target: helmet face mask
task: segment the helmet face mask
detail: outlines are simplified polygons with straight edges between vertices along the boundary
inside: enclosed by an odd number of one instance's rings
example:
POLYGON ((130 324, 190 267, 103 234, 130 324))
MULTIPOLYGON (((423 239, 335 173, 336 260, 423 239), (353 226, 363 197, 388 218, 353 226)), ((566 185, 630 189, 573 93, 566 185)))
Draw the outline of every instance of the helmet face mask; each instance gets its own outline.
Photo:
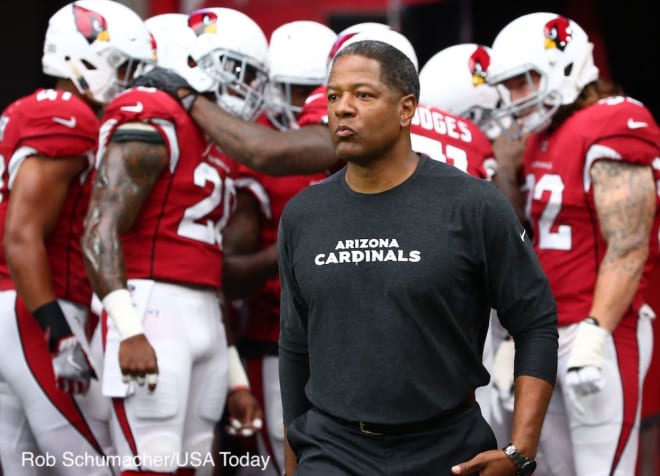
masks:
POLYGON ((191 13, 188 17, 188 25, 196 35, 192 51, 192 57, 200 68, 212 81, 211 90, 216 94, 216 102, 233 114, 245 120, 254 120, 262 111, 265 106, 265 92, 268 81, 267 56, 268 47, 266 38, 260 27, 249 17, 240 11, 228 8, 217 7, 198 10, 191 13))
POLYGON ((594 65, 592 52, 593 46, 583 29, 572 20, 553 13, 540 12, 521 16, 504 27, 496 37, 492 49, 492 60, 488 75, 488 83, 492 85, 503 84, 523 74, 530 84, 534 84, 533 72, 538 74, 539 79, 534 88, 529 87, 529 96, 511 101, 505 100, 497 115, 508 114, 510 118, 518 120, 519 131, 514 134, 518 136, 545 128, 559 107, 573 103, 586 85, 598 79, 598 68, 594 65))
POLYGON ((499 108, 493 113, 492 118, 509 137, 515 139, 521 138, 533 131, 542 131, 550 125, 552 117, 562 104, 562 98, 558 91, 554 90, 548 91, 547 86, 548 82, 543 73, 536 71, 528 66, 524 66, 522 73, 515 75, 510 79, 521 77, 526 87, 527 94, 513 101, 510 95, 502 96, 502 102, 499 108))
POLYGON ((270 84, 267 90, 267 112, 272 124, 281 130, 297 128, 297 120, 305 100, 314 89, 325 83, 327 72, 327 61, 328 55, 337 37, 336 33, 324 24, 313 21, 300 20, 283 24, 276 28, 271 35, 268 51, 268 63, 270 78, 270 84))
POLYGON ((140 72, 145 64, 153 62, 154 53, 149 33, 141 18, 129 8, 117 2, 109 0, 80 0, 62 7, 50 18, 45 37, 42 60, 43 72, 48 75, 71 80, 82 95, 99 104, 106 104, 128 85, 134 76, 140 72))
POLYGON ((234 114, 246 120, 254 120, 264 108, 265 102, 265 92, 268 81, 268 74, 265 67, 254 62, 245 57, 226 50, 214 50, 199 60, 198 65, 207 75, 213 79, 216 85, 216 94, 217 102, 234 114))

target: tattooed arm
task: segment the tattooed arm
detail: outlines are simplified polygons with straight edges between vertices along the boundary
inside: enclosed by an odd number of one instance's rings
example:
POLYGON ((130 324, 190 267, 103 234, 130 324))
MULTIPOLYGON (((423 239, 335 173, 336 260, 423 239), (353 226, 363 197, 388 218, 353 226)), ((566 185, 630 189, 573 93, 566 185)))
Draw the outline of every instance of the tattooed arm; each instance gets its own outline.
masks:
POLYGON ((161 172, 166 167, 168 160, 168 153, 164 144, 156 144, 133 141, 125 142, 116 142, 110 141, 99 165, 86 218, 82 244, 86 268, 94 290, 101 299, 113 290, 126 287, 126 276, 123 252, 119 236, 132 227, 161 172))
POLYGON ((597 317, 602 327, 610 331, 614 330, 631 302, 638 286, 649 251, 650 232, 656 209, 656 193, 652 170, 648 167, 607 160, 599 160, 592 167, 590 173, 594 189, 594 198, 601 232, 607 243, 607 249, 600 266, 590 315, 597 317))
MULTIPOLYGON (((158 369, 156 354, 144 334, 141 316, 137 315, 128 292, 124 256, 119 236, 132 227, 161 173, 168 163, 168 151, 163 143, 155 143, 151 140, 143 142, 133 140, 118 142, 116 134, 108 145, 99 165, 85 222, 85 229, 82 240, 83 255, 88 276, 94 290, 103 301, 104 307, 114 322, 120 334, 119 363, 122 374, 127 378, 132 378, 142 385, 146 378, 150 391, 156 388, 158 369)), ((150 134, 143 126, 137 126, 138 132, 150 134)), ((152 129, 151 134, 159 134, 152 129)))

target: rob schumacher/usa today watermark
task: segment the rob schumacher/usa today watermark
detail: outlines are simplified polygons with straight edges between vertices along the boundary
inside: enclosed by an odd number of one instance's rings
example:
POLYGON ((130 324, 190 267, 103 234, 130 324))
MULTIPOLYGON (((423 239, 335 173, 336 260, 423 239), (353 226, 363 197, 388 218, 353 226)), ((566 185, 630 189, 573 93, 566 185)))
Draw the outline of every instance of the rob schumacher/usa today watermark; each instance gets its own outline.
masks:
POLYGON ((147 454, 131 456, 103 455, 85 453, 79 454, 68 451, 58 456, 48 453, 35 453, 26 451, 21 453, 21 463, 24 467, 45 468, 64 467, 62 468, 85 467, 145 468, 157 471, 160 469, 167 470, 172 468, 187 467, 210 467, 221 466, 229 468, 257 468, 265 472, 270 462, 270 456, 264 456, 247 452, 240 455, 225 451, 220 451, 215 454, 199 452, 175 453, 168 455, 159 455, 147 454))

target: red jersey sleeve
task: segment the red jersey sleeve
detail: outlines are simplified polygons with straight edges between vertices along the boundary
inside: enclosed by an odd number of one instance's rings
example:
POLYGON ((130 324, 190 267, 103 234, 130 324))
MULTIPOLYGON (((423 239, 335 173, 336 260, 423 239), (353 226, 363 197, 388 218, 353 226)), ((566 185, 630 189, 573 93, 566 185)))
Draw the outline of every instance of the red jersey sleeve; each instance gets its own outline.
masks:
POLYGON ((302 127, 307 125, 320 124, 327 125, 328 121, 327 112, 328 103, 327 105, 326 86, 320 86, 311 93, 306 100, 303 106, 301 114, 298 120, 298 124, 302 127))
POLYGON ((99 122, 93 110, 82 100, 69 92, 49 89, 42 89, 18 102, 14 107, 7 111, 8 117, 15 115, 14 121, 21 124, 20 137, 16 141, 16 148, 23 147, 29 147, 35 150, 38 154, 50 157, 72 157, 85 155, 94 149, 96 144, 99 122))

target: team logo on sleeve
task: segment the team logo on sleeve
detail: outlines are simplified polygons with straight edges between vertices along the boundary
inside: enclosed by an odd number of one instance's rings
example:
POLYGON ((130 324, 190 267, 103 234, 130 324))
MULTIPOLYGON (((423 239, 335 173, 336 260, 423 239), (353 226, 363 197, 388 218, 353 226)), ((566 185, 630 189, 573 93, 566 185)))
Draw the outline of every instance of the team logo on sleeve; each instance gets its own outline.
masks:
POLYGON ((217 23, 218 17, 216 13, 207 9, 203 9, 191 13, 188 17, 188 26, 194 31, 197 36, 199 36, 205 33, 217 33, 217 23))
POLYGON ((486 49, 479 45, 468 59, 468 67, 472 76, 472 83, 475 87, 485 83, 486 81, 487 70, 490 64, 490 57, 486 49))
POLYGON ((559 15, 558 17, 546 23, 544 27, 544 31, 545 41, 544 45, 545 49, 551 49, 555 48, 563 52, 572 39, 573 32, 568 19, 559 15))
POLYGON ((105 18, 97 12, 83 7, 74 3, 73 8, 74 22, 78 30, 90 44, 97 40, 102 41, 109 41, 109 36, 107 26, 107 22, 105 18))

